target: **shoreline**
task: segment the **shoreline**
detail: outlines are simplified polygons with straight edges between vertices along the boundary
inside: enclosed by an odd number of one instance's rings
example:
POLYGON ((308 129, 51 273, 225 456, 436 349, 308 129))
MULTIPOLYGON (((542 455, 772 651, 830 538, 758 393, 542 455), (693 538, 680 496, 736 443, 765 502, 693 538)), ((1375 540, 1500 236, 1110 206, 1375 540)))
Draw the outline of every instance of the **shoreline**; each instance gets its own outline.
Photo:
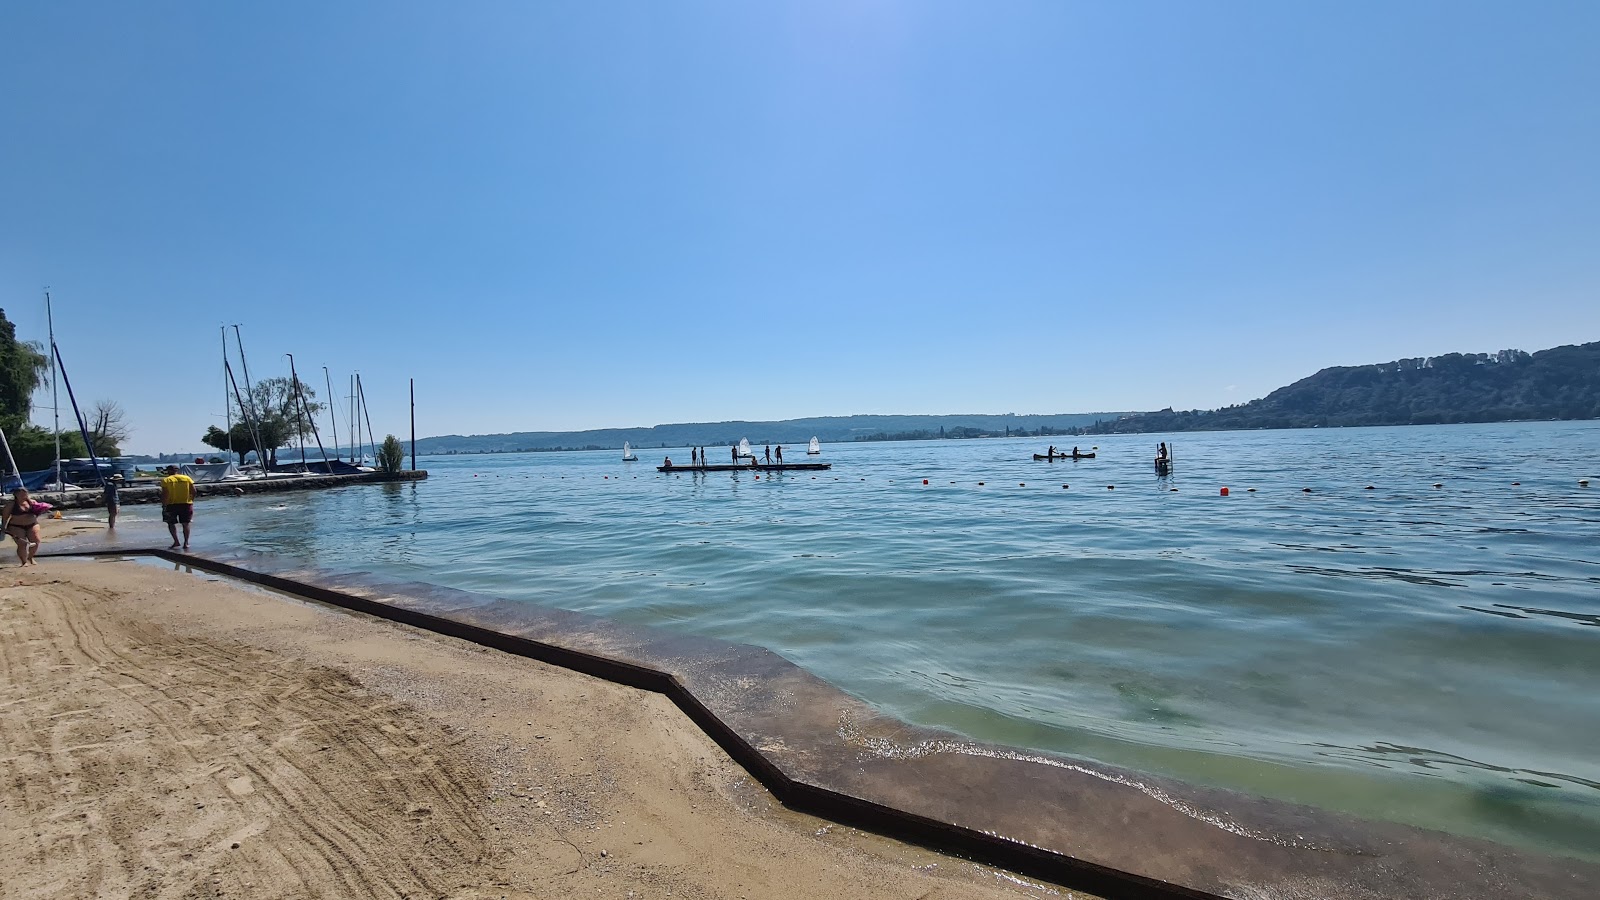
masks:
POLYGON ((1233 896, 1290 890, 1348 897, 1493 895, 1579 897, 1600 873, 1595 865, 1411 827, 1362 819, 1075 760, 974 741, 890 719, 785 660, 759 648, 623 625, 615 621, 414 582, 388 582, 363 573, 330 573, 274 556, 225 550, 172 553, 154 549, 154 528, 121 529, 115 536, 84 522, 91 532, 55 544, 56 554, 143 555, 264 585, 396 621, 405 622, 673 696, 679 708, 785 805, 1052 882, 1114 896, 1233 896))
POLYGON ((109 894, 364 897, 421 894, 467 898, 557 896, 800 897, 1041 896, 1055 889, 1027 887, 1013 876, 794 812, 777 803, 665 698, 433 634, 191 572, 182 564, 45 559, 0 581, 0 628, 9 633, 0 706, 6 775, 0 819, 0 881, 32 898, 109 894))

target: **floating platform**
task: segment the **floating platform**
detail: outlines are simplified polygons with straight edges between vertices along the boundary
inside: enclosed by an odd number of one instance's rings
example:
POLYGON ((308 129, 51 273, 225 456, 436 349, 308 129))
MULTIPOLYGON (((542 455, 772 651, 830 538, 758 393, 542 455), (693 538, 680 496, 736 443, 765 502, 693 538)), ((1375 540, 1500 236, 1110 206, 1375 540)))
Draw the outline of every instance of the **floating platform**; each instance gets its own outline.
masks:
POLYGON ((806 462, 797 463, 741 465, 725 464, 697 465, 664 465, 656 467, 658 472, 718 472, 741 471, 770 472, 800 470, 809 470, 814 471, 831 469, 831 463, 806 462))

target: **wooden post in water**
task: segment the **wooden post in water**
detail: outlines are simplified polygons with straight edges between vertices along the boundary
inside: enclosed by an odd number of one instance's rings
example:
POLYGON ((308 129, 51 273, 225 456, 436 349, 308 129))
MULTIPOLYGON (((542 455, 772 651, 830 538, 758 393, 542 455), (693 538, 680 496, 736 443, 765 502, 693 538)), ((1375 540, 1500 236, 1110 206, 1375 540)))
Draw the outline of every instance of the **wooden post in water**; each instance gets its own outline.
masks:
POLYGON ((416 472, 415 445, 415 411, 414 378, 410 379, 410 438, 411 460, 411 470, 416 472))

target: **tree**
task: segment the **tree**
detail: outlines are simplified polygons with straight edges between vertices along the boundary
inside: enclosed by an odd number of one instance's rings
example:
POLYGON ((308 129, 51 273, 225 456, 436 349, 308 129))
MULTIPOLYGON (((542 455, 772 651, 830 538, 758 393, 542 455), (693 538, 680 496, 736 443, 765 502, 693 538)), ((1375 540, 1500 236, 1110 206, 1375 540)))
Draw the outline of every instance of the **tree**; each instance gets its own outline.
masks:
POLYGON ((403 449, 398 439, 394 435, 388 434, 382 443, 378 453, 378 460, 381 470, 388 474, 396 474, 401 470, 403 462, 403 449))
MULTIPOLYGON (((18 427, 7 429, 10 446, 17 465, 20 471, 33 471, 51 468, 55 460, 55 436, 52 431, 32 424, 24 424, 18 427)), ((60 442, 62 459, 83 458, 88 456, 79 432, 74 431, 62 431, 60 442)), ((6 468, 6 464, 0 460, 0 469, 6 468)))
POLYGON ((5 316, 4 310, 0 308, 0 420, 8 431, 18 430, 31 412, 32 395, 42 382, 45 371, 49 368, 49 358, 43 354, 43 346, 35 342, 24 342, 16 340, 15 327, 5 316))
POLYGON ((97 402, 88 419, 89 436, 95 452, 96 456, 111 457, 121 455, 120 445, 131 435, 131 428, 125 423, 125 412, 116 401, 102 400, 97 402))
POLYGON ((243 465, 247 454, 255 450, 254 439, 249 429, 243 422, 233 424, 231 431, 225 431, 213 425, 209 427, 205 435, 200 440, 207 445, 225 451, 230 449, 238 455, 238 464, 243 465))

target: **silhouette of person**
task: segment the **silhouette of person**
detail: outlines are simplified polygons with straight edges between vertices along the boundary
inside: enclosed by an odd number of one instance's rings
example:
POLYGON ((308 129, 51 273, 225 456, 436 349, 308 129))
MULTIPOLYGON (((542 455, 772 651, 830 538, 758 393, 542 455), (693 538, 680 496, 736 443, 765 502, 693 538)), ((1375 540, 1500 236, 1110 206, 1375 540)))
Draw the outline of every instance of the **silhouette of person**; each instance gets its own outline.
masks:
POLYGON ((782 465, 783 461, 782 452, 782 448, 780 444, 776 449, 776 460, 779 465, 782 465))
POLYGON ((765 463, 769 465, 772 463, 772 459, 771 444, 765 446, 764 455, 765 463))

